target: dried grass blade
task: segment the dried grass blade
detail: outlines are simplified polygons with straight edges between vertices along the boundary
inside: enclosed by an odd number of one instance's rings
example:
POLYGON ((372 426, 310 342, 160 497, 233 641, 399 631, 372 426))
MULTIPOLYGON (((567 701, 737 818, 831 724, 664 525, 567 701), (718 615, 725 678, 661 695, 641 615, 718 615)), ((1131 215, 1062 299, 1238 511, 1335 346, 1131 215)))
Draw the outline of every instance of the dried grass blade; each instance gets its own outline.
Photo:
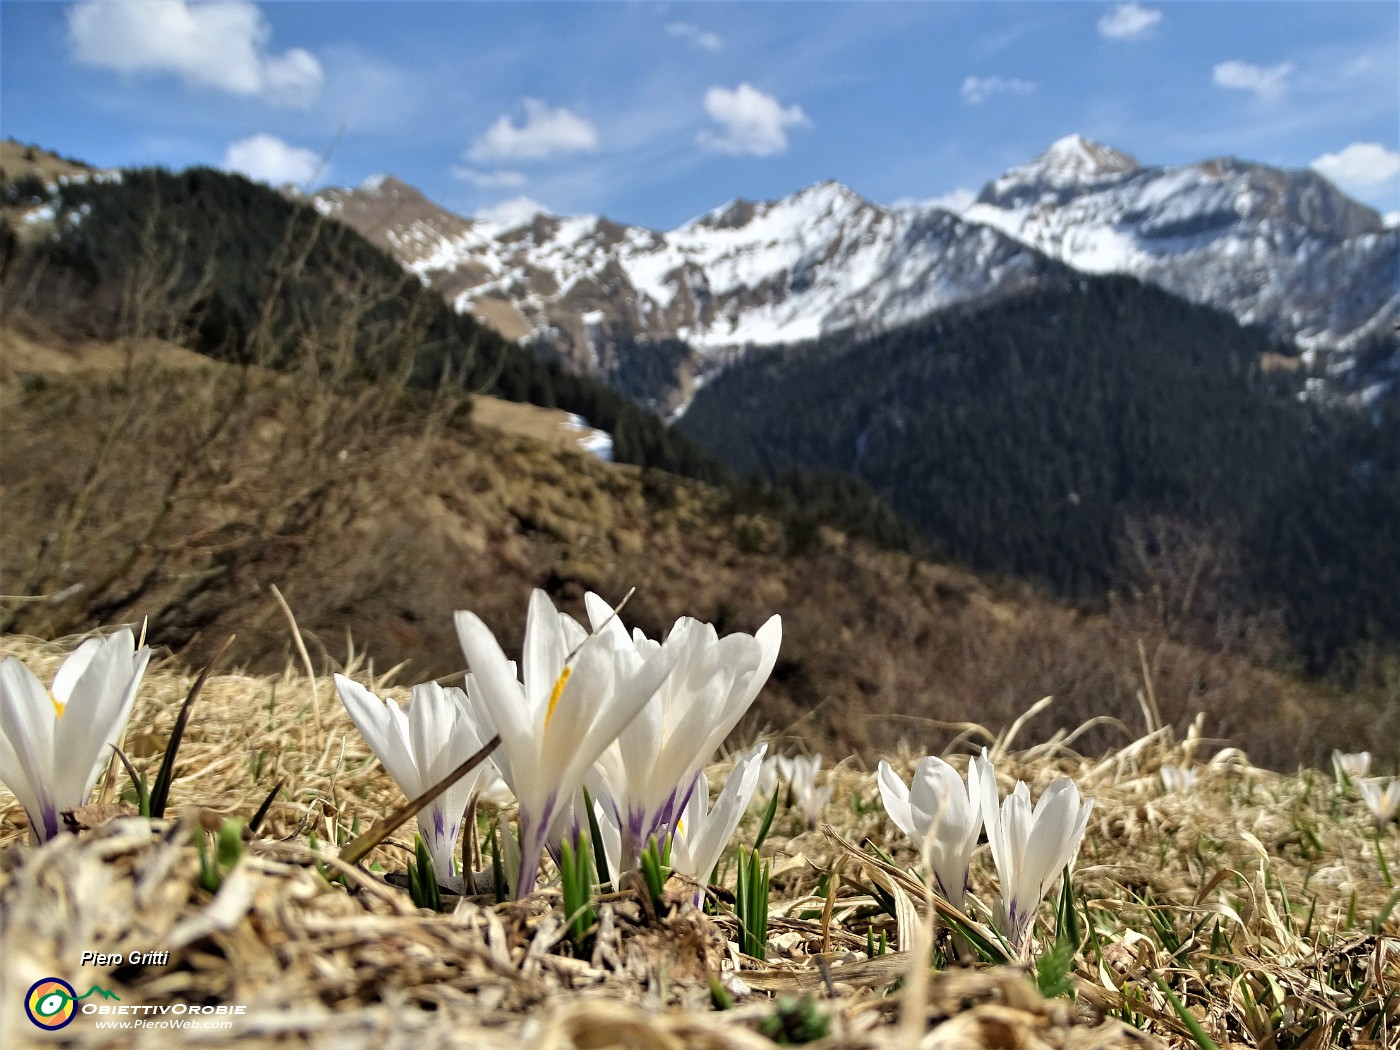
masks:
POLYGON ((1156 697, 1151 671, 1144 644, 1140 638, 1136 642, 1146 694, 1139 691, 1138 699, 1143 711, 1148 735, 1153 734, 1164 727, 1156 697))
POLYGON ((1020 715, 1011 725, 1002 737, 997 740, 991 750, 991 757, 994 762, 1008 753, 1011 745, 1025 724, 1051 704, 1054 700, 1054 696, 1045 696, 1020 715))
POLYGON ((323 729, 316 675, 303 639, 293 613, 277 586, 273 584, 268 587, 289 622, 295 644, 302 661, 312 694, 313 712, 318 733, 323 732, 323 729))

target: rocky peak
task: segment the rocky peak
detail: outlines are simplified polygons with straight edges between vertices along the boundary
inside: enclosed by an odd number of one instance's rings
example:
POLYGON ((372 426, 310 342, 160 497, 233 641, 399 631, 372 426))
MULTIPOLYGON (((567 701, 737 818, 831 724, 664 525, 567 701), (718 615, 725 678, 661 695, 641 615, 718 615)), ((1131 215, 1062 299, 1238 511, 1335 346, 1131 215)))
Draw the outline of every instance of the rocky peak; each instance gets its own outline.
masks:
POLYGON ((1041 177, 1054 183, 1091 181, 1136 170, 1140 166, 1134 157, 1088 139, 1077 133, 1059 139, 1023 169, 1038 170, 1041 177))
POLYGON ((411 201, 415 202, 428 200, 420 190, 391 174, 380 174, 367 177, 351 192, 363 196, 370 196, 396 203, 411 201))
POLYGON ((1058 192, 1060 197, 1087 187, 1109 182, 1139 170, 1139 162, 1130 155, 1088 139, 1077 133, 1059 139, 1029 163, 1013 168, 986 186, 979 197, 979 201, 986 202, 1058 192))

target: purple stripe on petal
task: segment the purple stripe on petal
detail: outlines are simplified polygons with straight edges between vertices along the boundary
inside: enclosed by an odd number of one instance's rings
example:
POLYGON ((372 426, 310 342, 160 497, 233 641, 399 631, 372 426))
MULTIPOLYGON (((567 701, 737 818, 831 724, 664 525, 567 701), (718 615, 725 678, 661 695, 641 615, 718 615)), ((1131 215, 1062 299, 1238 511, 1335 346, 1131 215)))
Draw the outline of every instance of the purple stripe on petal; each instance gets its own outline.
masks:
POLYGON ((60 822, 56 808, 51 802, 42 801, 39 817, 37 821, 33 814, 28 814, 31 826, 35 832, 39 842, 44 843, 57 836, 60 829, 60 822))
POLYGON ((694 793, 700 782, 700 775, 698 772, 691 780, 690 784, 686 788, 674 808, 674 814, 683 813, 693 797, 694 793))

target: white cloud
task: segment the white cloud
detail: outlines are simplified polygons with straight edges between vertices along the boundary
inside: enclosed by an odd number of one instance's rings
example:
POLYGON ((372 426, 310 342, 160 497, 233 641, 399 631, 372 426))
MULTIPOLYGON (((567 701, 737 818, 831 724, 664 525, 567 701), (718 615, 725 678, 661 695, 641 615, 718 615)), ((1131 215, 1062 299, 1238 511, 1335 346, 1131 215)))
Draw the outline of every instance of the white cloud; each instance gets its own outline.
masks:
POLYGON ((480 189, 520 189, 529 182, 527 176, 520 172, 505 170, 485 172, 463 166, 453 165, 450 172, 454 178, 467 182, 480 189))
POLYGON ((1138 38, 1146 34, 1161 21, 1162 13, 1159 9, 1144 7, 1132 0, 1119 4, 1099 18, 1097 25, 1098 31, 1105 38, 1118 40, 1138 38))
POLYGON ((223 164, 226 169, 242 173, 254 180, 263 181, 275 186, 290 184, 301 186, 323 180, 329 169, 323 165, 321 157, 313 150, 293 146, 274 136, 264 133, 258 133, 230 145, 226 151, 223 164))
POLYGON ((1292 63, 1283 63, 1270 67, 1264 67, 1237 60, 1231 60, 1215 65, 1213 72, 1213 82, 1218 86, 1230 89, 1250 91, 1266 100, 1278 99, 1285 92, 1287 79, 1294 69, 1292 63))
POLYGON ((746 83, 732 90, 720 87, 711 87, 705 95, 704 106, 709 117, 722 126, 722 134, 706 128, 696 136, 700 146, 719 152, 765 156, 783 152, 788 146, 786 128, 790 126, 809 126, 811 122, 799 106, 793 105, 785 108, 773 97, 765 94, 746 83))
POLYGON ((307 106, 319 95, 325 77, 318 59, 304 49, 294 48, 274 56, 266 50, 272 33, 258 8, 245 0, 190 4, 182 0, 85 0, 69 9, 67 19, 74 59, 79 63, 124 73, 163 72, 178 74, 190 85, 213 88, 244 96, 261 96, 276 104, 307 106))
POLYGON ((1400 176, 1400 152, 1393 151, 1376 142, 1351 143, 1337 153, 1325 154, 1312 161, 1311 167, 1342 187, 1370 188, 1381 185, 1400 176))
POLYGON ((497 224, 507 229, 522 225, 531 221, 537 214, 549 214, 548 207, 526 196, 519 196, 491 206, 479 209, 474 214, 474 218, 486 222, 497 224))
POLYGON ((594 151, 598 145, 598 135, 594 126, 587 120, 562 107, 551 110, 544 102, 528 97, 524 102, 525 117, 522 124, 516 126, 507 115, 500 115, 486 132, 474 141, 466 156, 476 162, 490 162, 512 160, 539 160, 562 154, 594 151))
POLYGON ((1400 210, 1387 213, 1383 218, 1384 225, 1388 228, 1400 228, 1400 210))
POLYGON ((964 80, 960 90, 963 98, 968 104, 979 104, 995 94, 1006 93, 1024 96, 1032 93, 1037 89, 1034 82, 1018 78, 1006 78, 998 76, 983 76, 969 75, 964 80))
POLYGON ((676 22, 668 25, 665 32, 669 35, 687 40, 695 47, 711 53, 720 51, 724 46, 724 40, 720 35, 711 31, 703 30, 693 24, 681 22, 676 22))
POLYGON ((267 58, 263 64, 263 82, 262 93, 268 100, 283 104, 305 107, 315 100, 321 89, 324 77, 321 65, 315 57, 304 49, 294 48, 278 56, 267 58))

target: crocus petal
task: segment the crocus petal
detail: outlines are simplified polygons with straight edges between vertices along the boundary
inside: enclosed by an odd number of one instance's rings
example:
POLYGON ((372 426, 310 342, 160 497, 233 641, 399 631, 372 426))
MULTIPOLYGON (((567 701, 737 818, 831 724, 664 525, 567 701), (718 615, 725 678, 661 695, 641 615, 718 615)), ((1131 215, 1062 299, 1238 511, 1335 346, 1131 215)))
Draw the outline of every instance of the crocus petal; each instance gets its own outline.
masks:
MULTIPOLYGON (((540 767, 558 781, 566 796, 572 796, 597 757, 615 738, 621 727, 617 720, 613 663, 603 641, 595 639, 586 642, 572 661, 569 678, 559 695, 552 720, 541 731, 538 755, 540 767), (597 731, 600 720, 605 723, 605 733, 597 731)), ((637 712, 635 707, 626 717, 630 719, 637 712)))
POLYGON ((708 782, 702 774, 686 812, 684 831, 678 834, 672 858, 675 869, 697 881, 707 880, 733 836, 734 832, 756 789, 767 744, 760 744, 751 750, 736 763, 712 809, 708 809, 708 782))
MULTIPOLYGON (((740 633, 720 639, 713 625, 687 617, 679 617, 662 643, 650 640, 638 629, 629 636, 613 610, 597 595, 584 596, 593 628, 615 645, 615 665, 618 682, 633 679, 660 650, 673 655, 674 667, 650 700, 598 760, 599 773, 611 789, 622 825, 624 864, 635 863, 637 849, 647 837, 676 822, 679 810, 692 794, 703 766, 742 716, 767 675, 766 669, 757 677, 765 658, 764 647, 757 639, 740 633)), ((772 621, 763 633, 764 643, 774 646, 777 638, 777 621, 772 621)))
MULTIPOLYGON (((128 721, 152 651, 147 647, 135 651, 132 631, 124 629, 96 643, 85 656, 80 674, 67 682, 65 714, 58 721, 54 732, 55 762, 60 767, 54 791, 61 810, 85 804, 95 782, 113 758, 112 746, 118 741, 128 721)), ((55 679, 55 696, 59 696, 59 678, 64 677, 62 667, 55 679)))
POLYGON ((963 826, 966 807, 958 796, 966 797, 966 787, 962 779, 950 765, 935 756, 927 756, 918 763, 908 792, 914 825, 922 838, 934 831, 941 832, 940 837, 945 837, 950 827, 955 824, 960 830, 963 826))
POLYGON ((969 767, 969 784, 949 765, 938 757, 928 756, 919 763, 910 790, 910 801, 913 823, 919 834, 914 837, 916 844, 928 850, 934 872, 945 896, 956 906, 962 907, 970 860, 982 823, 980 800, 976 795, 976 766, 969 767))
POLYGON ((4 763, 0 768, 6 783, 23 805, 30 819, 32 832, 38 841, 45 841, 58 831, 58 812, 52 793, 54 708, 47 690, 17 658, 8 657, 0 661, 0 724, 9 743, 9 753, 3 755, 4 763))
MULTIPOLYGON (((72 699, 74 690, 91 666, 93 661, 103 650, 103 638, 90 638, 80 643, 66 659, 55 674, 51 690, 55 699, 64 704, 69 703, 72 699)), ((134 648, 130 629, 125 629, 115 634, 125 635, 127 640, 126 651, 131 652, 134 648)), ((100 682, 105 679, 105 675, 97 675, 95 681, 100 682)))
POLYGON ((558 612, 542 589, 532 591, 529 604, 522 657, 523 680, 532 721, 537 730, 545 720, 558 677, 565 664, 569 651, 558 612))
POLYGON ((729 635, 710 644, 696 667, 688 685, 694 699, 683 708, 670 738, 677 743, 688 741, 690 752, 704 754, 693 766, 696 772, 720 745, 747 711, 757 690, 750 694, 747 687, 757 672, 763 651, 755 639, 741 635, 729 635))
POLYGON ((1391 780, 1383 789, 1378 781, 1360 780, 1356 784, 1363 800, 1371 812, 1378 826, 1382 826, 1390 821, 1400 807, 1400 781, 1391 780))
MULTIPOLYGON (((29 817, 32 841, 37 842, 45 840, 40 834, 45 823, 34 816, 43 811, 40 795, 32 788, 14 749, 4 735, 0 735, 0 782, 9 788, 29 817)), ((56 810, 50 802, 47 809, 56 814, 56 810)))
POLYGON ((522 794, 531 794, 525 781, 533 774, 511 768, 517 756, 538 755, 537 730, 532 720, 522 688, 492 632, 473 612, 459 611, 453 614, 459 640, 471 670, 474 688, 470 695, 479 702, 503 740, 498 754, 504 752, 505 762, 497 763, 508 787, 523 802, 522 794))
POLYGON ((585 597, 585 606, 589 616, 590 624, 595 633, 608 636, 617 647, 624 647, 631 642, 624 625, 612 606, 594 592, 586 592, 585 597))
MULTIPOLYGON (((597 710, 595 719, 585 735, 577 741, 577 751, 570 765, 570 775, 581 779, 598 756, 644 708, 674 667, 674 654, 663 647, 655 651, 633 675, 614 674, 611 702, 597 710)), ((588 644, 606 646, 606 640, 601 638, 588 644)))
MULTIPOLYGON (((458 696, 460 689, 446 689, 432 682, 415 687, 409 714, 410 739, 424 791, 439 783, 483 745, 463 713, 465 704, 458 696)), ((444 877, 454 871, 455 846, 465 811, 484 767, 478 766, 460 778, 418 818, 434 854, 434 862, 439 874, 444 877)))
POLYGON ((1041 796, 1034 813, 1034 820, 1027 842, 1022 880, 1028 888, 1034 885, 1037 904, 1077 850, 1079 842, 1072 837, 1079 816, 1078 793, 1072 781, 1061 777, 1050 785, 1041 796))
POLYGON ((886 810, 891 819, 902 832, 912 840, 917 842, 922 838, 915 828, 909 798, 909 790, 886 761, 880 760, 877 769, 877 783, 886 810))
POLYGON ((425 788, 408 742, 407 725, 397 726, 395 721, 405 721, 397 705, 383 701, 357 682, 335 673, 334 682, 348 713, 365 741, 389 775, 409 799, 418 796, 425 788))
POLYGON ((775 613, 753 636, 760 646, 760 659, 754 674, 745 689, 742 705, 746 710, 770 676, 780 650, 782 635, 782 626, 781 617, 775 613))

